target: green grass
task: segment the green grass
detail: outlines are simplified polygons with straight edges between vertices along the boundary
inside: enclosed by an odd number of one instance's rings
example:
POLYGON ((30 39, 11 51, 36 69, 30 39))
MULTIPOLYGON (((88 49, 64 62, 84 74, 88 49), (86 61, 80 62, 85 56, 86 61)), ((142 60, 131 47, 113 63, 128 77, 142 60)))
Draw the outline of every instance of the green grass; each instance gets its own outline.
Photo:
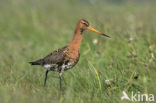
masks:
POLYGON ((68 0, 67 2, 59 2, 55 0, 52 1, 48 0, 44 1, 38 0, 21 0, 3 1, 1 0, 0 7, 0 103, 46 103, 50 102, 55 103, 125 103, 132 103, 127 101, 121 101, 120 98, 123 90, 129 94, 133 91, 137 93, 139 91, 142 93, 156 94, 156 42, 156 8, 154 3, 137 3, 111 4, 107 2, 100 2, 90 3, 81 1, 80 3, 72 0, 68 0), (58 74, 51 71, 48 76, 47 86, 43 88, 44 73, 44 69, 37 66, 32 66, 27 62, 43 57, 54 50, 62 47, 69 42, 72 38, 77 21, 82 18, 88 20, 91 26, 98 30, 110 35, 113 38, 108 39, 90 31, 85 31, 83 37, 81 48, 81 56, 78 64, 73 68, 63 74, 64 79, 63 84, 63 91, 60 93, 58 74), (139 78, 135 81, 133 78, 135 74, 139 74, 139 78), (94 39, 98 40, 97 44, 93 43, 94 39), (110 80, 110 82, 106 82, 105 80, 110 80))

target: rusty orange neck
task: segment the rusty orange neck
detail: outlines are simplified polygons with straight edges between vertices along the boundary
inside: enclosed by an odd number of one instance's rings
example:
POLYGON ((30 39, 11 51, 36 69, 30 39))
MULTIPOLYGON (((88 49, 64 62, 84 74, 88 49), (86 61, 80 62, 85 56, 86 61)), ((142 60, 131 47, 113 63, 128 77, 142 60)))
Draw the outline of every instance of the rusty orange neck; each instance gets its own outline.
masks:
POLYGON ((74 49, 79 51, 82 39, 82 35, 83 31, 80 31, 82 30, 78 27, 80 26, 77 26, 75 32, 74 36, 72 40, 69 44, 69 48, 70 47, 74 49))

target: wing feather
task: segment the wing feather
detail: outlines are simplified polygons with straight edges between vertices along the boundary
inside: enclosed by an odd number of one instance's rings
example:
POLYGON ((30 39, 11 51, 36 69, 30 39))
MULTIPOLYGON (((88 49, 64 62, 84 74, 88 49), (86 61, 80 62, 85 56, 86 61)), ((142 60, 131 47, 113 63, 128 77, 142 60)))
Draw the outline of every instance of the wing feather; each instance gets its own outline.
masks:
POLYGON ((67 46, 64 47, 60 49, 56 50, 43 58, 39 60, 33 62, 29 62, 33 65, 39 65, 52 64, 58 64, 63 63, 64 60, 66 55, 64 52, 66 49, 67 51, 67 46))

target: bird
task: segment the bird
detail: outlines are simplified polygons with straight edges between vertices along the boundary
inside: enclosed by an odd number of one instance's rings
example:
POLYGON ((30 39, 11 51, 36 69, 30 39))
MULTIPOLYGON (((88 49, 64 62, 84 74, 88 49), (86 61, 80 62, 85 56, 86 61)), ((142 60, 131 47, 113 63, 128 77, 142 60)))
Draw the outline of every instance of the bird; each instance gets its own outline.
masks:
POLYGON ((38 60, 32 62, 28 62, 32 65, 39 65, 45 68, 45 75, 44 82, 44 86, 46 86, 47 76, 48 78, 48 72, 51 71, 58 72, 59 74, 59 80, 60 90, 62 87, 62 76, 63 72, 72 68, 78 63, 80 55, 80 49, 83 33, 87 29, 97 33, 98 34, 111 38, 108 35, 101 32, 89 26, 89 22, 86 20, 82 19, 80 20, 79 20, 76 26, 76 27, 73 38, 67 45, 62 48, 59 49, 54 51, 48 55, 38 60))

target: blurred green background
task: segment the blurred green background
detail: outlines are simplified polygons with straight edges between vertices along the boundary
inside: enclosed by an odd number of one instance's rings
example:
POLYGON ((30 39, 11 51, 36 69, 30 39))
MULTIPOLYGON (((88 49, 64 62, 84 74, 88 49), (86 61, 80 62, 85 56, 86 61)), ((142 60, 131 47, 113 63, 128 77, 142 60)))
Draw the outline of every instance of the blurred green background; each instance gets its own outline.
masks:
POLYGON ((0 103, 130 103, 132 102, 127 100, 121 101, 122 91, 124 91, 130 95, 132 91, 138 93, 156 94, 156 41, 156 2, 153 0, 63 0, 0 0, 0 103), (77 21, 81 19, 85 19, 90 22, 90 26, 111 36, 111 39, 106 38, 89 31, 84 32, 81 48, 81 56, 78 64, 74 68, 69 70, 63 74, 64 79, 63 84, 63 91, 60 93, 58 74, 51 71, 48 76, 47 86, 43 88, 44 73, 44 69, 38 66, 30 66, 29 61, 36 60, 46 55, 54 50, 62 47, 71 41, 77 21), (139 73, 139 78, 134 80, 134 77, 139 73))

